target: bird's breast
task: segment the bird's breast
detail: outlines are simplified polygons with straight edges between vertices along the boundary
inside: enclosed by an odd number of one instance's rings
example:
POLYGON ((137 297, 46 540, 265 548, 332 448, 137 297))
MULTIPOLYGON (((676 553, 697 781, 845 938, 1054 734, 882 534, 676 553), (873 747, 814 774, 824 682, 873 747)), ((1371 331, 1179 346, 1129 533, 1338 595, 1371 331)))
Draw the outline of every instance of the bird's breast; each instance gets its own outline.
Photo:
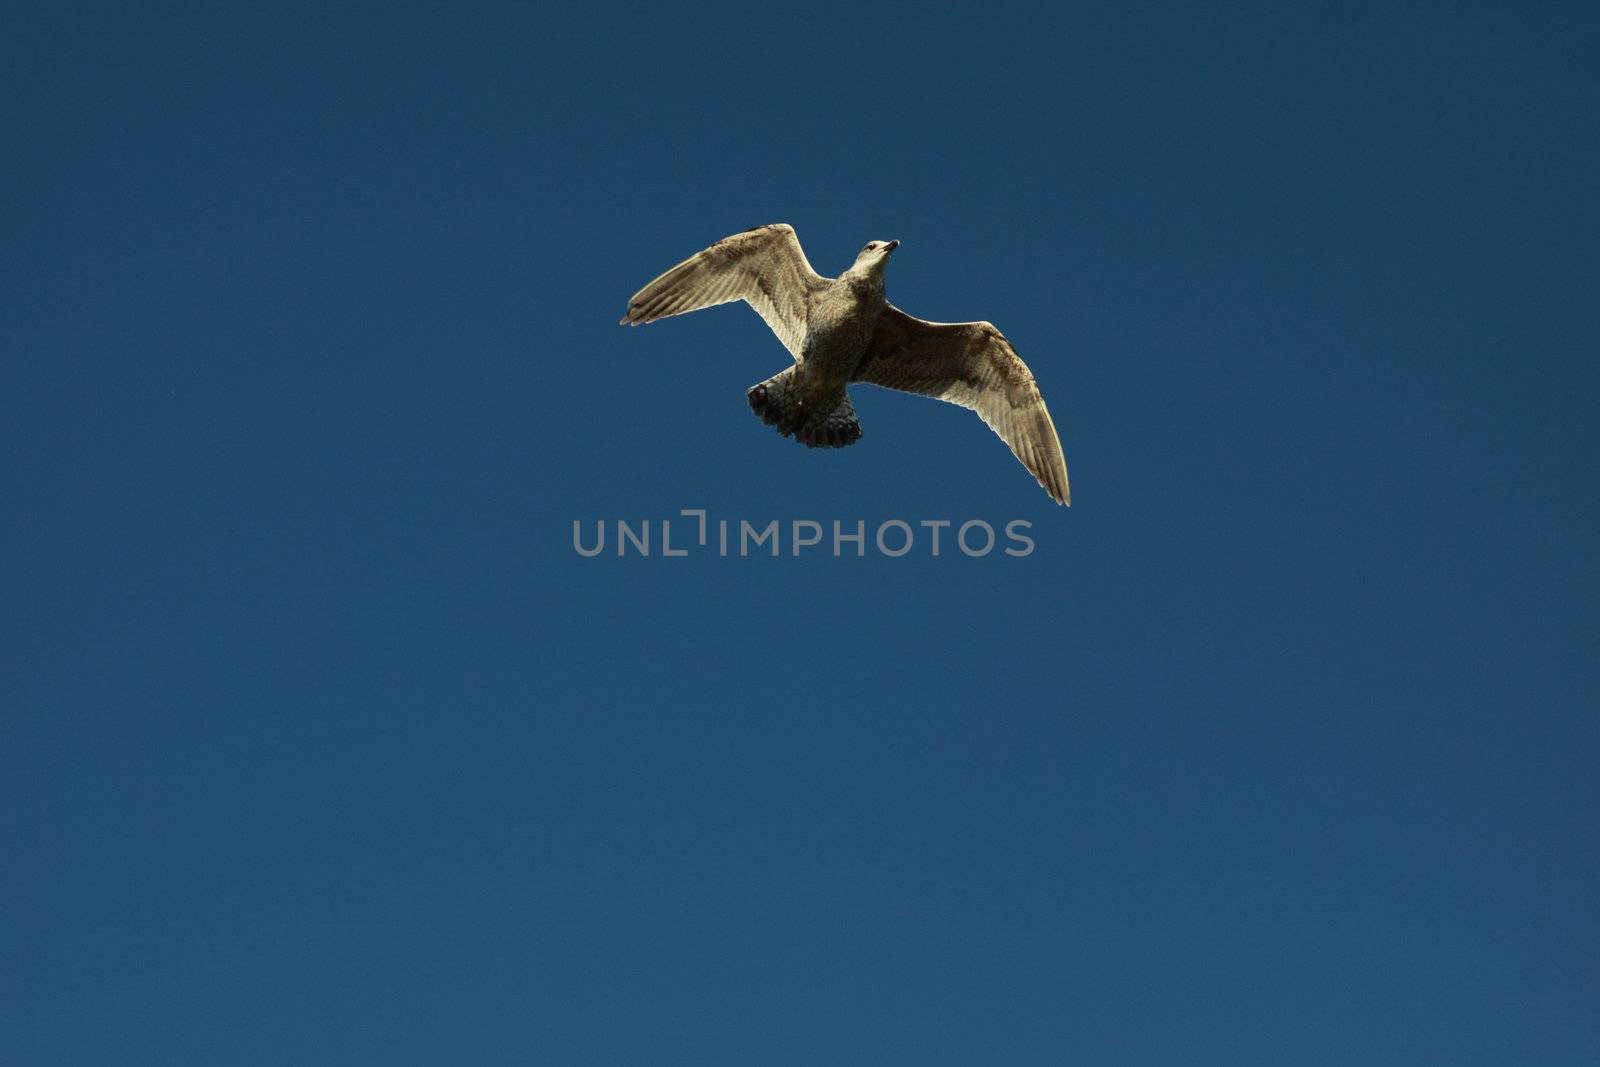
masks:
POLYGON ((802 364, 805 376, 819 393, 842 388, 849 380, 866 351, 882 308, 881 302, 876 308, 868 301, 852 298, 821 301, 813 310, 808 324, 802 364))

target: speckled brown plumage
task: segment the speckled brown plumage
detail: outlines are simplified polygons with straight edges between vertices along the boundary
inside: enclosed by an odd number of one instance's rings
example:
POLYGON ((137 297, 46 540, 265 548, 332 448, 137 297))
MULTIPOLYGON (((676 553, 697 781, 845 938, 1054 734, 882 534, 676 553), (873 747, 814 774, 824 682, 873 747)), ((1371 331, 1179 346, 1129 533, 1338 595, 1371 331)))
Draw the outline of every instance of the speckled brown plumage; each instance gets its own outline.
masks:
POLYGON ((662 274, 631 297, 622 324, 638 325, 742 298, 758 312, 794 357, 795 365, 746 391, 751 408, 765 423, 811 447, 843 447, 862 436, 846 385, 861 382, 940 399, 974 410, 1058 503, 1071 503, 1067 469, 1053 422, 1032 374, 1005 336, 989 322, 935 323, 910 316, 886 301, 883 282, 886 264, 899 242, 868 242, 850 269, 836 279, 821 277, 809 265, 791 226, 776 223, 729 236, 662 274))

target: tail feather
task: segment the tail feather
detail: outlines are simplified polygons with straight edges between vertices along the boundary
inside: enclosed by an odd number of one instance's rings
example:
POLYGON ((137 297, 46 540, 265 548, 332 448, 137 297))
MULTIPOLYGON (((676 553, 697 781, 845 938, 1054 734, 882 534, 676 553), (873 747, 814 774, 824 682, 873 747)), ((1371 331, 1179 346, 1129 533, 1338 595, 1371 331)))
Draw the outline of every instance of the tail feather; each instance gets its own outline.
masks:
POLYGON ((805 405, 794 382, 793 367, 752 387, 747 392, 747 399, 753 411, 764 423, 774 426, 781 436, 791 436, 809 447, 845 447, 861 439, 861 430, 848 393, 841 391, 837 403, 826 409, 805 405))

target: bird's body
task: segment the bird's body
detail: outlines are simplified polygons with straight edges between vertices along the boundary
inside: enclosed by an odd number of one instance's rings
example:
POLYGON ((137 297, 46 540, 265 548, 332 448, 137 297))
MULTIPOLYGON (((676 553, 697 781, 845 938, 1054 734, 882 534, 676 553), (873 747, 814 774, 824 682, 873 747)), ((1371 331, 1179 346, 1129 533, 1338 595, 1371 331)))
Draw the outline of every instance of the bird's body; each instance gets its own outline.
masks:
POLYGON ((878 321, 887 304, 881 279, 862 277, 837 279, 819 293, 811 307, 802 353, 796 368, 802 402, 809 406, 834 405, 865 356, 878 321))
POLYGON ((739 299, 752 305, 790 351, 796 365, 750 388, 746 397, 758 417, 811 447, 842 447, 862 436, 847 387, 857 381, 942 399, 976 410, 1059 504, 1070 503, 1067 472, 1055 429, 1031 373, 1000 332, 987 322, 944 324, 918 319, 887 303, 883 273, 898 241, 867 243, 850 269, 834 280, 817 275, 808 263, 791 226, 774 223, 725 238, 656 278, 632 297, 623 324, 636 325, 739 299))

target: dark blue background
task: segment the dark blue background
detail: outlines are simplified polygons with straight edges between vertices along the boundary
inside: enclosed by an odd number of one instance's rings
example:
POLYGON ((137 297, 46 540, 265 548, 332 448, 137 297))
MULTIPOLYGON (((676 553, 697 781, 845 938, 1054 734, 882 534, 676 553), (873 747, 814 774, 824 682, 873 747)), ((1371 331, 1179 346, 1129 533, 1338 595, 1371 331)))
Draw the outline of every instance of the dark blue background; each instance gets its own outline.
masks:
POLYGON ((468 10, 309 6, 247 14, 141 6, 125 14, 9 8, 0 28, 5 164, 0 170, 0 488, 4 502, 0 1058, 10 1063, 1594 1063, 1600 1054, 1595 428, 1600 91, 1593 6, 1226 5, 1208 11, 709 7, 485 4, 468 10), (772 220, 794 223, 816 268, 836 274, 868 238, 900 238, 889 295, 916 315, 997 322, 1034 368, 1062 432, 1076 505, 1057 509, 972 414, 917 398, 861 389, 859 446, 809 453, 751 418, 742 390, 788 363, 759 318, 736 306, 629 331, 614 325, 630 292, 720 236, 772 220), (733 519, 1032 521, 1032 557, 578 558, 571 521, 663 519, 688 506, 733 519))

